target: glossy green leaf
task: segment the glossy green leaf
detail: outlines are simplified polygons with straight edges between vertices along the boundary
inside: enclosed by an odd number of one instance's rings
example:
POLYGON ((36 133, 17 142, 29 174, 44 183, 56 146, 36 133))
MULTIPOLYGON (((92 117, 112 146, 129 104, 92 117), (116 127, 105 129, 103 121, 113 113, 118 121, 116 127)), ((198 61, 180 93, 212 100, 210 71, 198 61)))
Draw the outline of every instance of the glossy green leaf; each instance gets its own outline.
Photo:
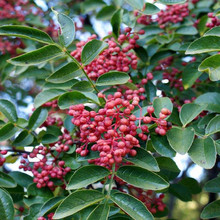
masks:
POLYGON ((220 193, 220 177, 216 177, 218 178, 215 178, 209 181, 205 184, 204 189, 206 192, 219 193, 220 193))
POLYGON ((60 26, 60 33, 59 38, 60 42, 63 46, 68 47, 73 41, 75 37, 75 25, 72 19, 66 15, 62 13, 58 13, 57 11, 53 10, 54 14, 55 14, 60 26))
POLYGON ((184 126, 185 126, 198 116, 204 109, 205 111, 205 107, 207 106, 195 104, 191 103, 187 104, 184 104, 181 109, 180 114, 180 119, 183 125, 184 126))
POLYGON ((9 194, 7 193, 2 189, 0 189, 0 219, 5 220, 13 220, 14 218, 14 208, 13 201, 9 194))
POLYGON ((22 186, 18 185, 16 187, 12 188, 6 188, 7 192, 9 193, 12 198, 14 203, 16 203, 22 201, 25 194, 24 192, 24 188, 22 186))
POLYGON ((195 133, 193 128, 187 127, 189 128, 172 127, 172 129, 167 132, 167 138, 170 145, 177 153, 183 154, 183 155, 187 153, 189 149, 193 142, 195 133))
POLYGON ((154 173, 140 167, 134 166, 121 166, 117 171, 117 176, 126 182, 137 187, 138 187, 149 190, 160 190, 169 187, 169 183, 167 182, 162 178, 158 175, 154 173))
POLYGON ((109 6, 105 6, 97 13, 96 18, 96 19, 105 21, 106 20, 110 20, 116 9, 115 6, 111 5, 107 5, 109 6))
POLYGON ((202 191, 202 187, 201 189, 199 182, 198 184, 197 180, 194 179, 189 177, 188 177, 181 179, 179 182, 180 184, 185 186, 192 194, 198 194, 202 191))
POLYGON ((214 117, 208 124, 205 131, 206 135, 210 135, 216 133, 220 131, 220 116, 218 115, 214 117))
POLYGON ((188 0, 157 0, 160 2, 167 5, 180 4, 181 2, 181 4, 186 2, 188 0))
POLYGON ((65 93, 67 91, 60 89, 47 89, 49 90, 45 90, 39 93, 35 98, 34 102, 34 106, 37 108, 44 104, 44 103, 48 102, 53 99, 54 99, 59 96, 65 93))
MULTIPOLYGON (((141 60, 142 61, 145 63, 148 61, 148 55, 147 50, 143 47, 139 46, 141 47, 135 48, 134 49, 134 50, 136 54, 141 60)), ((148 85, 147 84, 150 82, 152 81, 148 81, 148 83, 144 85, 148 85)))
POLYGON ((214 92, 208 92, 206 93, 205 93, 199 96, 195 101, 196 104, 205 105, 206 105, 205 109, 203 109, 209 111, 213 112, 217 112, 220 113, 220 93, 214 92))
POLYGON ((31 205, 29 210, 29 214, 22 219, 24 220, 36 220, 39 216, 40 218, 39 212, 42 205, 43 204, 35 204, 31 205))
POLYGON ((128 74, 123 72, 113 71, 109 71, 111 72, 108 72, 100 76, 97 80, 96 85, 99 86, 105 86, 114 85, 123 84, 127 83, 130 78, 128 74))
POLYGON ((197 54, 211 52, 216 51, 220 51, 220 36, 204 36, 200 38, 191 43, 186 51, 186 54, 197 54), (211 44, 209 43, 212 42, 211 44))
POLYGON ((15 146, 27 146, 31 144, 33 142, 34 138, 32 135, 33 134, 28 133, 28 131, 27 130, 23 130, 16 138, 13 142, 12 144, 15 146))
POLYGON ((156 6, 153 4, 149 3, 145 3, 145 8, 143 12, 142 13, 147 15, 151 15, 156 14, 161 11, 160 10, 157 6, 156 6))
POLYGON ((0 112, 4 114, 4 115, 8 120, 12 122, 16 122, 18 119, 18 118, 17 114, 16 109, 13 103, 9 101, 4 99, 0 99, 0 112))
POLYGON ((34 65, 46 62, 55 58, 59 56, 63 55, 63 53, 59 48, 54 45, 50 45, 42 47, 41 48, 24 54, 16 57, 9 60, 7 61, 14 65, 21 66, 25 66, 34 65))
POLYGON ((148 81, 148 83, 144 86, 148 101, 149 101, 151 104, 156 96, 156 92, 157 90, 155 85, 150 81, 148 81))
POLYGON ((79 77, 83 75, 83 72, 75 62, 71 62, 62 67, 60 69, 56 71, 45 80, 52 83, 63 83, 68 81, 76 77, 79 77))
POLYGON ((94 40, 88 42, 83 48, 81 55, 81 60, 83 64, 83 65, 87 65, 93 61, 102 51, 108 47, 108 44, 106 42, 94 39, 94 40))
POLYGON ((74 90, 85 92, 92 92, 94 89, 89 81, 80 81, 76 83, 72 86, 73 91, 74 90))
POLYGON ((206 169, 210 169, 215 165, 216 157, 216 148, 213 140, 209 137, 208 138, 202 139, 195 139, 188 153, 193 162, 206 169))
POLYGON ((0 27, 0 36, 13 36, 21 38, 24 38, 36 41, 43 43, 49 44, 53 44, 53 41, 48 34, 38 29, 30 27, 18 25, 6 25, 0 27))
POLYGON ((166 97, 160 97, 162 98, 157 98, 153 100, 153 106, 155 110, 155 112, 154 112, 157 117, 159 117, 159 114, 162 108, 166 108, 172 112, 173 108, 173 105, 170 99, 166 97))
POLYGON ((30 130, 34 130, 39 127, 39 126, 43 124, 43 123, 46 119, 48 115, 48 113, 47 109, 43 108, 39 108, 35 110, 31 116, 29 120, 28 127, 30 130))
POLYGON ((2 187, 11 188, 16 187, 17 184, 13 178, 5 173, 1 172, 0 173, 0 187, 2 187))
POLYGON ((8 139, 15 135, 18 130, 19 130, 18 128, 13 125, 15 124, 9 123, 6 124, 2 127, 0 129, 0 142, 8 139))
POLYGON ((194 35, 198 34, 198 33, 197 29, 193 26, 184 26, 180 27, 177 29, 175 33, 183 35, 194 35))
POLYGON ((194 62, 189 64, 188 64, 183 71, 182 76, 182 80, 184 88, 187 89, 193 86, 196 81, 201 75, 202 73, 198 71, 198 66, 199 64, 194 62))
POLYGON ((170 157, 174 157, 176 153, 175 152, 171 147, 168 141, 167 142, 167 138, 164 136, 155 135, 151 134, 151 138, 153 147, 157 152, 163 156, 170 157))
POLYGON ((181 200, 185 202, 193 200, 192 199, 192 195, 188 188, 186 187, 185 186, 178 183, 176 184, 171 184, 171 186, 169 188, 169 192, 181 200))
POLYGON ((74 92, 67 92, 60 96, 58 100, 58 105, 61 109, 65 109, 70 107, 72 105, 81 104, 89 102, 89 100, 83 93, 76 91, 72 91, 74 92))
POLYGON ((217 201, 212 202, 206 206, 203 210, 201 214, 201 218, 204 219, 210 219, 220 217, 220 200, 215 200, 217 201))
POLYGON ((112 31, 115 38, 118 38, 120 31, 120 27, 121 25, 123 12, 122 9, 118 9, 113 15, 111 19, 112 31))
POLYGON ((211 36, 209 35, 214 36, 220 36, 220 27, 218 26, 216 27, 214 27, 206 32, 204 35, 205 36, 211 36))
POLYGON ((142 148, 138 147, 132 148, 135 149, 137 153, 136 156, 127 156, 129 157, 125 159, 135 164, 136 165, 148 170, 156 172, 160 171, 159 170, 159 169, 156 159, 148 152, 142 148))
POLYGON ((142 10, 144 6, 144 2, 145 4, 144 0, 127 0, 125 1, 135 9, 137 9, 142 10))
POLYGON ((203 60, 199 67, 199 71, 206 72, 209 74, 209 77, 211 81, 216 81, 220 80, 220 54, 215 54, 217 55, 214 55, 205 59, 206 60, 203 60))
POLYGON ((79 190, 81 191, 76 191, 72 193, 64 199, 58 207, 53 218, 56 220, 57 219, 62 219, 68 216, 72 215, 81 210, 104 199, 104 195, 98 191, 94 190, 79 190))
POLYGON ((37 188, 36 183, 33 183, 29 185, 27 189, 27 195, 30 196, 37 196, 44 197, 49 199, 49 198, 53 197, 53 193, 50 189, 45 187, 46 188, 37 188))
POLYGON ((51 198, 43 204, 43 207, 41 204, 41 210, 40 208, 39 216, 43 216, 50 211, 55 208, 61 203, 64 198, 62 197, 53 197, 55 198, 51 198))
POLYGON ((171 158, 163 157, 157 157, 156 159, 158 163, 160 170, 159 175, 160 175, 168 180, 172 180, 176 178, 179 175, 180 171, 176 164, 171 158))
POLYGON ((85 166, 76 171, 71 177, 67 186, 67 189, 73 190, 71 189, 77 189, 85 187, 92 183, 96 182, 101 179, 109 175, 110 173, 110 171, 104 167, 100 166, 92 165, 88 165, 90 166, 85 166))
POLYGON ((87 220, 107 220, 108 218, 109 213, 110 209, 110 206, 107 204, 102 204, 98 206, 96 206, 98 207, 94 209, 88 217, 87 220))
MULTIPOLYGON (((137 220, 142 220, 144 219, 149 220, 153 220, 154 218, 143 203, 139 200, 128 194, 118 192, 116 193, 112 193, 111 196, 111 200, 125 212, 134 219, 137 220)), ((117 219, 119 219, 118 217, 117 219)))
POLYGON ((82 2, 81 6, 82 6, 81 8, 84 13, 86 13, 93 10, 97 10, 96 9, 106 5, 106 3, 104 1, 100 0, 84 0, 86 1, 82 2))
POLYGON ((17 171, 13 171, 8 174, 18 183, 16 184, 18 184, 26 188, 29 187, 27 186, 33 183, 33 178, 29 175, 22 172, 17 171))

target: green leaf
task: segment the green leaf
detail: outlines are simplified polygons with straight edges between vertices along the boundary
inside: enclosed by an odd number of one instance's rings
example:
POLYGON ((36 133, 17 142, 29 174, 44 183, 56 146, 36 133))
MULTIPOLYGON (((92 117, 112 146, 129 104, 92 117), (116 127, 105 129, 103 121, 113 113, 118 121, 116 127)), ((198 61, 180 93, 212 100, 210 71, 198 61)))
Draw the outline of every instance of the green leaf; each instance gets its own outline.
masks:
POLYGON ((211 36, 209 35, 216 36, 220 36, 220 27, 218 26, 216 27, 215 27, 207 31, 204 35, 205 36, 211 36))
POLYGON ((208 137, 204 139, 195 139, 188 153, 193 162, 206 169, 210 169, 215 165, 216 157, 216 148, 213 140, 209 137, 208 137))
POLYGON ((55 198, 51 198, 43 204, 43 207, 41 204, 41 207, 39 216, 43 216, 47 213, 55 208, 61 203, 64 198, 62 197, 53 197, 55 198))
POLYGON ((162 136, 156 135, 151 134, 151 138, 153 147, 157 152, 163 156, 170 157, 174 157, 176 153, 175 152, 171 147, 168 142, 166 136, 162 136))
POLYGON ((179 27, 175 32, 175 33, 183 35, 194 35, 198 34, 198 32, 196 28, 192 26, 181 26, 183 27, 179 27))
POLYGON ((8 60, 8 62, 14 65, 23 66, 35 65, 38 64, 46 62, 55 58, 59 56, 63 55, 63 53, 59 48, 54 45, 49 45, 47 46, 41 47, 41 48, 24 54, 8 60))
POLYGON ((176 184, 171 184, 169 188, 169 192, 181 200, 185 202, 193 200, 192 199, 192 195, 190 191, 189 192, 188 188, 183 185, 182 185, 178 183, 176 184))
POLYGON ((13 178, 5 173, 1 172, 0 173, 0 187, 12 188, 16 187, 17 184, 13 178))
POLYGON ((206 192, 219 193, 220 193, 220 177, 216 177, 218 178, 215 178, 209 181, 205 184, 204 189, 206 192))
POLYGON ((9 123, 6 124, 2 127, 0 129, 0 142, 11 138, 11 137, 15 135, 15 133, 19 130, 18 128, 13 125, 15 124, 9 123))
POLYGON ((115 38, 118 38, 119 36, 121 23, 122 21, 122 17, 123 13, 122 9, 118 9, 113 15, 111 19, 112 31, 115 38))
POLYGON ((167 5, 180 4, 181 2, 181 4, 186 2, 188 0, 157 0, 160 2, 167 5))
POLYGON ((97 13, 96 18, 96 19, 105 21, 106 20, 110 20, 116 9, 115 6, 111 5, 107 6, 105 6, 97 13))
POLYGON ((160 171, 159 170, 159 169, 156 159, 148 152, 142 148, 138 147, 132 148, 135 149, 137 153, 136 156, 132 157, 133 156, 127 156, 129 157, 125 159, 135 164, 136 165, 148 170, 156 172, 160 171))
POLYGON ((109 213, 110 209, 110 206, 107 204, 102 204, 98 206, 96 206, 98 207, 94 209, 88 217, 87 220, 107 220, 108 218, 109 213))
POLYGON ((16 109, 13 103, 9 101, 4 99, 0 99, 0 112, 2 112, 7 119, 12 122, 16 122, 18 119, 18 118, 17 114, 16 109))
POLYGON ((89 11, 96 10, 98 8, 106 5, 106 3, 101 0, 85 0, 85 1, 81 3, 82 8, 81 6, 82 11, 85 13, 85 14, 89 12, 89 11))
POLYGON ((208 219, 220 217, 220 200, 215 200, 217 201, 212 202, 206 206, 203 210, 201 214, 201 218, 204 219, 208 219))
POLYGON ((215 112, 216 112, 220 113, 220 93, 214 92, 209 92, 199 96, 195 101, 196 105, 197 104, 203 105, 201 104, 207 105, 204 110, 215 112))
MULTIPOLYGON (((148 54, 145 48, 140 46, 141 47, 135 48, 134 49, 134 50, 136 54, 141 60, 142 61, 146 63, 148 60, 148 54)), ((150 82, 152 81, 150 81, 146 84, 144 85, 146 85, 150 82)))
POLYGON ((162 178, 158 175, 140 167, 134 166, 121 166, 117 171, 117 176, 126 182, 137 187, 148 190, 160 190, 169 187, 169 183, 167 182, 162 178))
POLYGON ((156 5, 155 7, 155 5, 150 3, 146 3, 145 6, 145 8, 143 12, 142 13, 147 15, 151 15, 156 14, 161 11, 160 10, 156 5))
POLYGON ((75 90, 85 92, 91 92, 95 89, 90 85, 92 84, 88 81, 80 81, 76 83, 71 87, 74 91, 75 90))
POLYGON ((60 32, 61 32, 59 36, 60 43, 64 46, 67 47, 72 43, 75 37, 75 25, 72 19, 64 14, 62 13, 58 13, 57 11, 53 10, 54 14, 55 14, 60 26, 60 32))
POLYGON ((40 209, 42 205, 43 204, 35 204, 31 205, 29 210, 29 214, 22 219, 24 220, 35 220, 40 216, 39 213, 40 209))
POLYGON ((205 53, 209 52, 220 51, 220 36, 204 36, 200 38, 191 43, 186 51, 186 54, 196 54, 205 53), (212 42, 211 44, 209 43, 212 42))
POLYGON ((45 80, 52 83, 63 83, 68 81, 76 77, 79 77, 83 75, 83 72, 75 62, 71 62, 62 67, 60 69, 56 71, 45 80))
POLYGON ((189 64, 188 64, 183 71, 182 76, 182 80, 184 88, 185 89, 187 89, 193 86, 196 81, 201 75, 202 73, 198 71, 198 66, 199 64, 194 62, 189 64))
POLYGON ((170 145, 176 152, 181 154, 183 155, 187 153, 189 149, 193 142, 195 133, 193 128, 187 127, 189 128, 172 127, 172 129, 167 132, 167 138, 170 145))
POLYGON ((185 186, 192 194, 197 194, 201 193, 202 190, 198 182, 196 182, 198 181, 192 178, 188 177, 186 178, 184 178, 179 181, 180 184, 185 186))
POLYGON ((88 165, 90 166, 85 166, 79 169, 72 175, 68 185, 67 184, 67 189, 71 190, 73 189, 77 189, 85 187, 92 183, 97 182, 97 181, 102 179, 107 176, 110 175, 110 171, 104 167, 100 166, 92 165, 88 165))
POLYGON ((58 100, 58 105, 61 109, 65 109, 70 107, 72 105, 81 104, 89 102, 89 100, 83 93, 76 91, 72 91, 74 92, 67 92, 60 96, 58 100))
POLYGON ((12 199, 9 194, 4 191, 5 190, 0 189, 0 219, 5 220, 13 220, 14 218, 14 208, 12 199))
POLYGON ((43 108, 39 108, 35 110, 31 116, 29 120, 28 127, 30 130, 34 130, 39 127, 39 126, 43 124, 43 123, 46 119, 48 115, 48 113, 47 109, 43 108))
POLYGON ((180 119, 183 125, 184 126, 185 126, 198 116, 204 109, 205 111, 205 107, 207 106, 195 104, 191 103, 187 104, 184 104, 181 109, 180 114, 180 119))
POLYGON ((56 220, 57 219, 62 219, 68 216, 72 215, 81 210, 104 199, 104 195, 98 191, 94 190, 82 190, 78 191, 74 191, 76 192, 70 194, 69 196, 64 199, 58 207, 53 218, 56 220))
POLYGON ((28 133, 28 131, 27 130, 23 130, 16 138, 13 142, 12 144, 15 146, 27 146, 31 144, 33 142, 34 138, 32 135, 33 134, 28 133))
POLYGON ((208 124, 206 128, 205 133, 206 135, 210 135, 216 133, 220 131, 220 115, 218 115, 214 117, 208 124))
POLYGON ((123 84, 127 83, 130 78, 128 74, 123 72, 113 71, 109 71, 111 72, 108 72, 100 76, 97 80, 96 85, 99 86, 105 86, 114 85, 123 84))
POLYGON ((27 27, 28 26, 14 25, 6 25, 0 27, 0 36, 13 36, 21 38, 24 38, 36 41, 43 43, 49 44, 53 44, 53 41, 48 34, 42 31, 35 28, 27 27))
POLYGON ((144 6, 144 2, 145 4, 144 0, 127 0, 125 1, 135 9, 137 9, 142 10, 144 6))
POLYGON ((157 98, 153 100, 153 106, 155 110, 155 112, 154 112, 157 117, 159 117, 159 114, 162 108, 166 108, 172 112, 173 108, 173 105, 170 99, 166 97, 160 97, 162 98, 157 98))
POLYGON ((102 41, 100 41, 95 39, 93 40, 88 42, 83 48, 81 55, 81 60, 83 64, 83 65, 87 65, 93 61, 100 53, 108 47, 108 44, 106 42, 102 41))
POLYGON ((159 175, 160 175, 168 180, 172 180, 176 178, 179 175, 180 171, 176 164, 171 158, 163 157, 157 157, 156 159, 159 165, 160 170, 159 175))
POLYGON ((148 101, 149 101, 151 104, 156 96, 156 92, 157 90, 155 85, 150 81, 148 81, 148 83, 144 85, 146 94, 147 96, 148 101))
POLYGON ((205 59, 206 60, 203 60, 199 67, 199 71, 206 72, 209 74, 209 77, 211 81, 216 81, 220 80, 220 54, 215 54, 217 55, 214 55, 205 59))
POLYGON ((59 96, 65 93, 67 91, 60 89, 47 89, 49 90, 45 90, 39 93, 35 98, 34 102, 34 106, 37 108, 44 104, 44 103, 48 102, 53 99, 54 99, 59 96))
MULTIPOLYGON (((130 195, 124 193, 119 192, 115 193, 112 193, 110 199, 125 212, 134 219, 137 220, 142 220, 144 219, 149 220, 153 220, 154 218, 151 213, 147 210, 146 206, 139 200, 130 195)), ((119 219, 118 217, 117 219, 119 219)))
POLYGON ((22 186, 23 187, 27 188, 28 186, 29 185, 33 183, 33 178, 29 175, 26 174, 22 172, 17 171, 13 171, 8 174, 18 183, 16 184, 18 184, 22 186))
POLYGON ((6 188, 7 192, 9 193, 12 198, 14 203, 16 203, 22 201, 25 193, 24 192, 24 188, 22 186, 18 185, 14 188, 6 188))

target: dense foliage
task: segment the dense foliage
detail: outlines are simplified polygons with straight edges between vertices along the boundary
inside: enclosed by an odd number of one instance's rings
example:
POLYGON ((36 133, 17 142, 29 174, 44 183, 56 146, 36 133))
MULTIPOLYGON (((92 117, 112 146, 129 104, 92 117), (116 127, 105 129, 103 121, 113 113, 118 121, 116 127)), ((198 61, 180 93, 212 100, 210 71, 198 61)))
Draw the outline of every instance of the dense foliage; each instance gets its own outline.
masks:
POLYGON ((220 218, 220 201, 216 198, 220 190, 219 164, 220 146, 220 91, 219 87, 220 73, 220 3, 214 0, 161 0, 150 2, 142 0, 114 0, 106 2, 101 0, 71 1, 45 1, 44 11, 34 1, 18 0, 0 0, 0 75, 1 79, 0 90, 0 167, 0 219, 48 220, 57 219, 109 220, 132 219, 139 220, 170 219, 172 205, 167 204, 175 198, 185 202, 193 200, 200 195, 202 190, 210 194, 209 203, 201 212, 201 219, 220 218), (207 170, 205 181, 199 182, 195 179, 187 176, 188 168, 195 164, 207 170), (180 155, 188 155, 190 159, 186 169, 182 173, 177 166, 174 157, 180 155), (102 38, 95 32, 96 28, 93 22, 101 19, 101 29, 111 25, 112 31, 102 38), (34 103, 34 108, 29 116, 30 103, 34 103), (18 163, 19 171, 14 171, 18 163))

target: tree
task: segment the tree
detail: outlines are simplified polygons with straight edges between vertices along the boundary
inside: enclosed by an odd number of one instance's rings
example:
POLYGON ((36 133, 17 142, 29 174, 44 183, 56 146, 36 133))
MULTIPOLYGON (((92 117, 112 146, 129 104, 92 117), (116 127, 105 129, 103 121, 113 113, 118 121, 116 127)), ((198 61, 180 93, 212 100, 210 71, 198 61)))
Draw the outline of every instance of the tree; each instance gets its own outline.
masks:
POLYGON ((139 220, 161 218, 172 214, 172 206, 164 201, 176 199, 186 202, 201 194, 201 185, 211 195, 209 203, 201 212, 202 220, 220 217, 220 204, 216 193, 220 192, 218 172, 220 148, 219 136, 220 126, 220 93, 219 88, 220 70, 220 36, 219 3, 215 1, 192 0, 161 0, 151 3, 141 0, 111 1, 107 3, 103 1, 45 1, 48 11, 42 11, 33 1, 1 1, 0 17, 2 25, 0 29, 1 41, 1 89, 0 110, 1 114, 0 129, 1 153, 0 192, 0 219, 10 220, 23 218, 40 220, 51 219, 101 219, 132 219, 139 220), (190 159, 189 166, 196 164, 208 170, 207 181, 199 184, 196 179, 187 177, 187 168, 182 174, 173 159, 177 153, 183 155, 188 154, 190 159), (98 19, 111 24, 112 32, 102 39, 93 32, 92 25, 94 16, 98 19), (27 105, 32 96, 34 100, 34 109, 30 116, 21 117, 23 106, 27 105), (10 170, 6 164, 19 162, 19 171, 10 170), (80 39, 82 34, 89 31, 91 35, 85 40, 80 39), (158 2, 162 3, 165 9, 160 9, 158 2), (53 6, 52 13, 48 9, 53 6), (55 16, 56 22, 51 18, 55 16), (59 25, 57 29, 55 23, 59 25))

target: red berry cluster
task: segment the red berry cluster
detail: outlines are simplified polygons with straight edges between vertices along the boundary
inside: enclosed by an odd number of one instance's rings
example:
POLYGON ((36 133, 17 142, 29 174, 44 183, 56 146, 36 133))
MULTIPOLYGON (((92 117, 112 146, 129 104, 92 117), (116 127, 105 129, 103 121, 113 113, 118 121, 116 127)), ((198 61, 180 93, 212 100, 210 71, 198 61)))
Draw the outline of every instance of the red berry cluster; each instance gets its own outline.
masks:
POLYGON ((206 24, 206 27, 211 28, 218 26, 220 26, 220 20, 216 15, 215 17, 214 13, 208 13, 208 17, 212 20, 210 22, 206 24))
POLYGON ((154 192, 151 190, 144 190, 140 188, 135 187, 130 185, 126 186, 128 187, 129 193, 144 203, 148 209, 152 214, 156 214, 157 212, 161 212, 165 210, 166 204, 162 201, 164 197, 164 194, 160 194, 159 196, 154 192))
MULTIPOLYGON (((82 104, 71 106, 69 110, 69 115, 73 116, 72 123, 78 127, 80 131, 79 133, 80 137, 79 141, 83 144, 76 149, 76 152, 82 156, 86 156, 89 152, 88 146, 92 143, 91 150, 100 152, 99 158, 88 161, 92 163, 110 168, 113 163, 121 163, 124 156, 128 154, 135 157, 136 151, 132 148, 135 146, 139 147, 139 140, 134 136, 138 135, 139 138, 143 140, 147 140, 147 133, 149 132, 147 124, 154 122, 157 124, 158 128, 156 132, 164 136, 169 128, 168 124, 164 119, 170 114, 169 110, 165 109, 161 112, 159 120, 151 115, 154 111, 153 107, 149 107, 147 110, 150 116, 142 117, 142 109, 139 104, 140 98, 134 93, 133 95, 127 95, 127 98, 123 97, 121 92, 117 92, 107 97, 105 106, 96 113, 95 111, 87 111, 82 104), (132 114, 135 107, 139 107, 141 112, 141 117, 139 118, 132 114), (130 96, 130 101, 126 100, 130 96), (144 125, 141 124, 142 121, 144 125)), ((101 98, 105 98, 104 94, 100 93, 97 95, 101 98)))
MULTIPOLYGON (((4 157, 0 157, 0 166, 3 166, 4 162, 5 164, 6 159, 4 157)), ((8 153, 7 150, 1 150, 0 153, 2 155, 6 155, 8 153)))
POLYGON ((158 16, 156 20, 161 28, 165 28, 167 24, 171 23, 175 23, 182 22, 184 18, 188 16, 189 14, 188 2, 184 4, 168 5, 166 9, 165 10, 161 10, 158 14, 158 16))
MULTIPOLYGON (((106 41, 109 45, 107 49, 106 49, 94 60, 88 65, 84 68, 86 72, 91 79, 95 80, 101 75, 112 70, 127 72, 131 69, 129 68, 136 69, 137 67, 137 56, 132 52, 128 52, 131 50, 139 46, 135 43, 139 38, 138 34, 142 34, 145 32, 141 31, 137 32, 139 33, 132 33, 130 28, 129 27, 125 29, 125 34, 123 34, 119 35, 118 41, 120 45, 117 44, 114 39, 109 39, 106 41), (129 44, 123 48, 121 48, 122 44, 126 42, 127 43, 129 44)), ((93 39, 95 39, 98 37, 95 35, 90 36, 87 41, 82 41, 76 44, 77 49, 70 54, 80 62, 81 60, 81 53, 83 48, 85 44, 93 39)))

